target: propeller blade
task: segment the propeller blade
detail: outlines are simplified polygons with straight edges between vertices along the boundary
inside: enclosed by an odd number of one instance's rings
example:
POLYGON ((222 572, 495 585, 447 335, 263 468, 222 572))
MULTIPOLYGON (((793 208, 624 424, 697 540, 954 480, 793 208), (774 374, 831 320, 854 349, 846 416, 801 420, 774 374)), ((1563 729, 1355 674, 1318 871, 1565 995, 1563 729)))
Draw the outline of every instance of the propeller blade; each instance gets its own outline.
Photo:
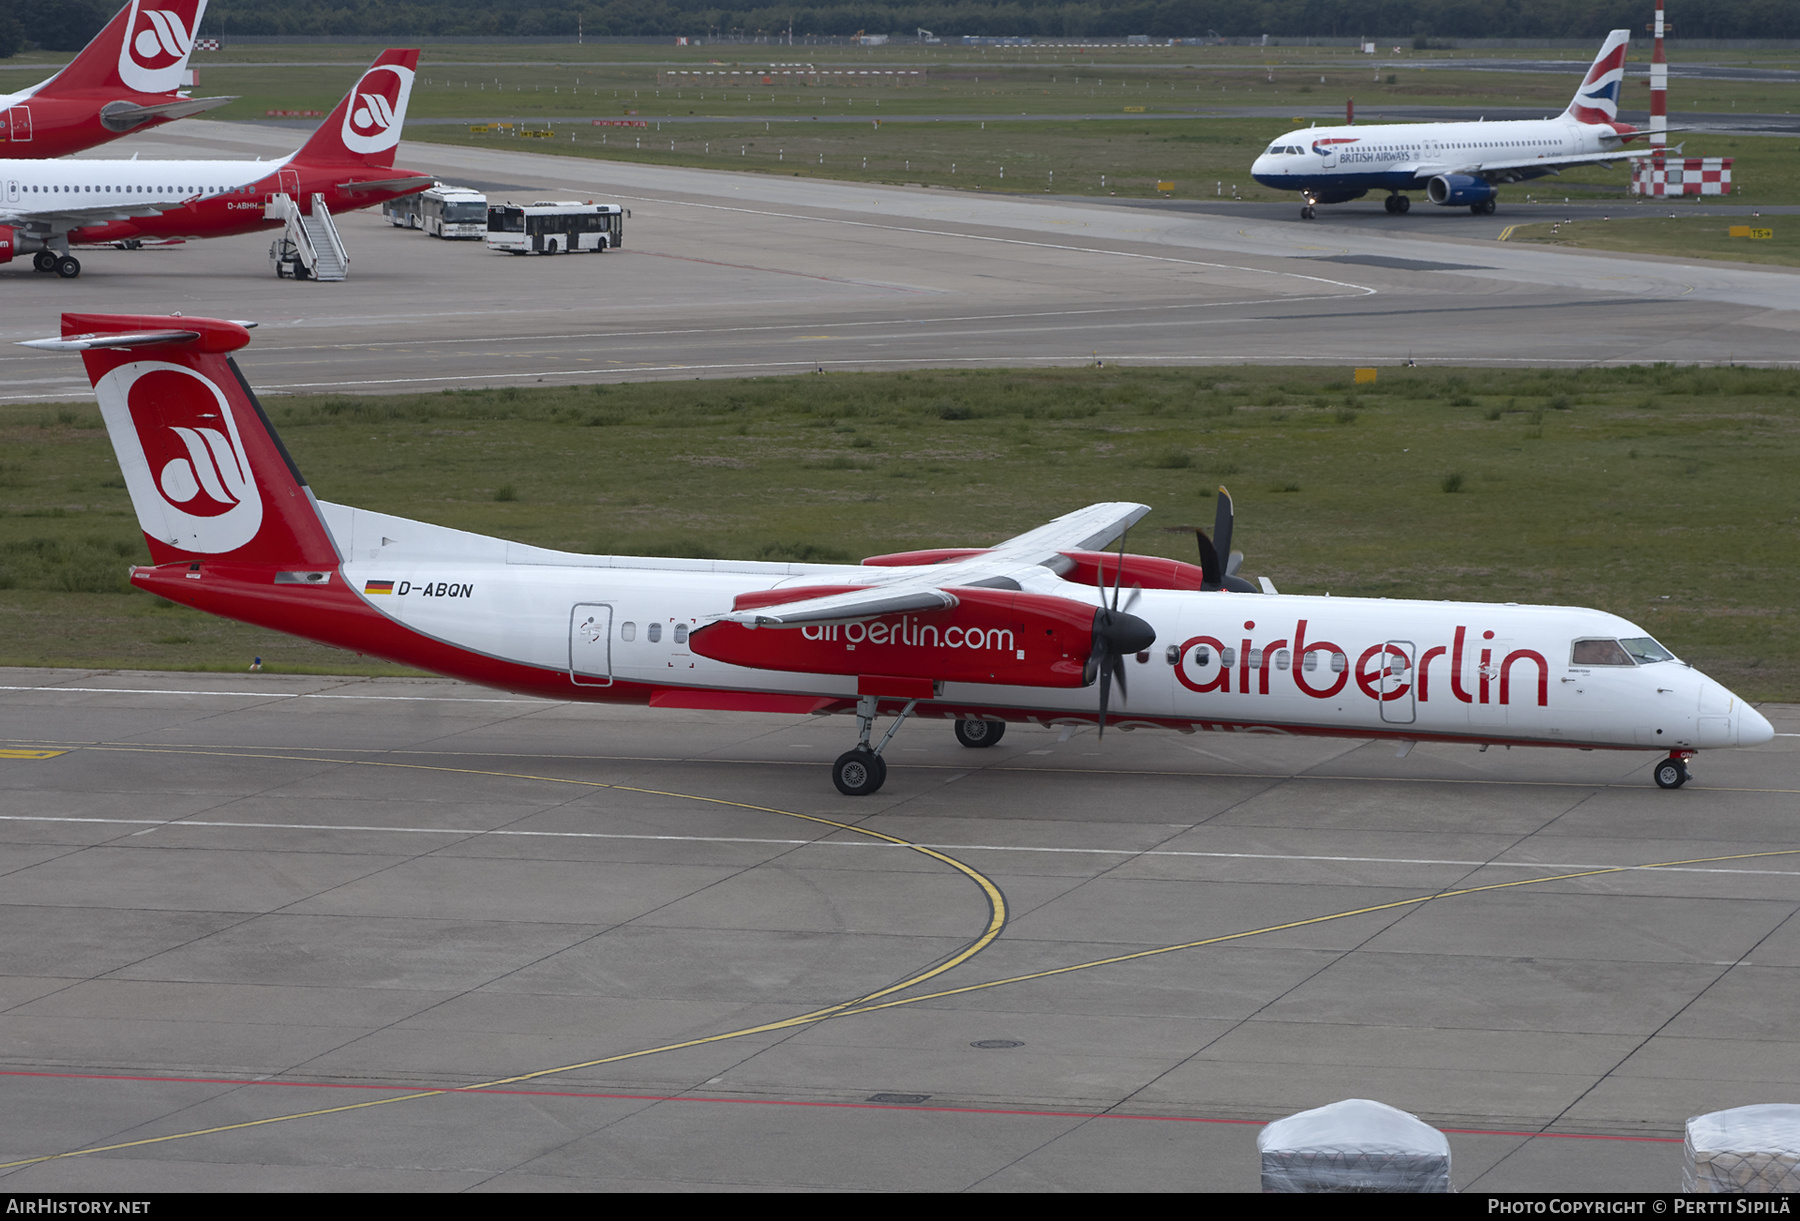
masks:
POLYGON ((1112 684, 1118 682, 1121 701, 1127 698, 1126 656, 1146 651, 1156 642, 1155 631, 1148 622, 1125 611, 1103 608, 1096 613, 1092 630, 1093 646, 1084 669, 1084 677, 1091 683, 1096 677, 1099 682, 1099 724, 1102 737, 1110 705, 1112 684))
POLYGON ((1142 595, 1143 589, 1141 585, 1134 584, 1131 592, 1126 598, 1123 610, 1128 613, 1142 595))
POLYGON ((1234 522, 1234 508, 1229 490, 1221 486, 1218 491, 1215 524, 1212 541, 1217 555, 1230 556, 1234 522))
POLYGON ((1112 605, 1112 610, 1117 610, 1119 606, 1119 595, 1122 578, 1125 556, 1125 547, 1128 529, 1121 531, 1119 542, 1118 566, 1115 572, 1115 578, 1112 605))
POLYGON ((1202 531, 1196 529, 1194 532, 1198 547, 1203 575, 1202 588, 1208 590, 1222 589, 1224 574, 1217 551, 1212 542, 1202 531))
POLYGON ((1103 739, 1108 709, 1112 674, 1112 665, 1103 663, 1100 678, 1098 732, 1097 736, 1103 739))
POLYGON ((1245 557, 1241 551, 1231 551, 1225 569, 1226 576, 1236 576, 1245 557))

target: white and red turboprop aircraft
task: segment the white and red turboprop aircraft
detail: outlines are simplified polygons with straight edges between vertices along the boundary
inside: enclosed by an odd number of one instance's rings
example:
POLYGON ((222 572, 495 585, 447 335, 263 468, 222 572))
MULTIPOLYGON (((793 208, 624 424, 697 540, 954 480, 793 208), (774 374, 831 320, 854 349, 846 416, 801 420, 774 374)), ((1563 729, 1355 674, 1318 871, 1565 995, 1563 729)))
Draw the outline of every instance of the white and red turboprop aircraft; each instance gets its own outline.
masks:
POLYGON ((80 273, 80 262, 68 252, 70 246, 227 236, 283 226, 267 207, 281 193, 298 203, 319 195, 332 212, 372 206, 431 185, 433 176, 393 169, 419 51, 389 50, 381 54, 298 152, 277 160, 118 160, 0 161, 0 263, 31 253, 35 270, 72 278, 80 273))
POLYGON ((861 741, 834 763, 834 782, 847 796, 874 792, 886 777, 881 751, 908 715, 951 719, 964 746, 992 746, 1009 723, 1132 728, 1235 730, 1400 740, 1423 740, 1658 751, 1656 783, 1678 788, 1696 749, 1766 743, 1773 729, 1756 710, 1617 615, 1579 608, 1252 594, 1219 560, 1230 539, 1201 537, 1201 566, 1123 552, 1123 533, 1150 510, 1131 502, 1089 505, 993 547, 876 556, 859 566, 636 558, 559 552, 315 500, 230 354, 250 341, 244 324, 196 317, 63 314, 62 334, 27 346, 82 354, 154 563, 131 573, 135 586, 188 606, 482 684, 548 698, 744 711, 856 714, 861 741), (879 745, 869 741, 877 714, 897 717, 879 745))
POLYGON ((179 92, 207 0, 131 0, 70 63, 48 80, 15 93, 0 96, 0 158, 43 159, 63 156, 114 140, 123 135, 209 110, 234 100, 230 97, 192 98, 179 92))

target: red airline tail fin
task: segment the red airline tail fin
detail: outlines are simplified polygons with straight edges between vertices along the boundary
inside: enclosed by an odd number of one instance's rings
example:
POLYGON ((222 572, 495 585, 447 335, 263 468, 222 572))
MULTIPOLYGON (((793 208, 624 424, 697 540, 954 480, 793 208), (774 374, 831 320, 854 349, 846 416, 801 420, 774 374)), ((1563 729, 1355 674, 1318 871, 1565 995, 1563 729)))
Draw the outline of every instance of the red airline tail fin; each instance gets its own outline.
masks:
POLYGON ((341 558, 310 491, 229 353, 250 341, 245 326, 230 321, 174 316, 63 314, 62 339, 31 341, 34 347, 81 352, 138 518, 155 563, 215 561, 271 566, 296 572, 335 570, 341 558))
POLYGON ((37 96, 48 98, 77 90, 122 88, 145 93, 172 93, 180 87, 208 0, 131 0, 66 67, 37 91, 37 96))
POLYGON ((339 164, 347 162, 382 167, 393 166, 420 51, 414 50, 384 50, 296 155, 296 162, 339 164))

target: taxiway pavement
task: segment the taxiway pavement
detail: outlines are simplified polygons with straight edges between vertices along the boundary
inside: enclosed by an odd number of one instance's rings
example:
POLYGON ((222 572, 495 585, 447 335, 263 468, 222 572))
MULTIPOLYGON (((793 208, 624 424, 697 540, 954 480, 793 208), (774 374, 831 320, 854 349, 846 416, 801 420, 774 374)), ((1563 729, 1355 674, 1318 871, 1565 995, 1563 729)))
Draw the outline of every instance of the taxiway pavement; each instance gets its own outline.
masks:
MULTIPOLYGON (((268 232, 157 249, 85 252, 83 276, 64 282, 16 263, 0 270, 13 304, 0 324, 0 340, 52 334, 61 310, 174 312, 257 319, 263 325, 242 363, 263 392, 385 391, 938 366, 1233 363, 1576 365, 1657 361, 1791 363, 1800 322, 1800 274, 1787 269, 1583 253, 1498 243, 1493 222, 1549 215, 1510 205, 1494 219, 1421 206, 1405 217, 1351 213, 1307 223, 1248 205, 1241 215, 1186 211, 612 163, 521 151, 403 144, 399 163, 519 201, 552 196, 614 200, 631 208, 622 251, 601 256, 511 257, 394 229, 366 210, 338 218, 353 261, 347 282, 277 281, 267 262, 268 232)), ((286 130, 194 120, 133 142, 143 156, 272 156, 293 147, 286 130)), ((84 398, 90 393, 76 364, 8 347, 0 350, 5 399, 84 398)))
POLYGON ((1644 755, 1421 745, 1402 761, 1386 746, 1251 735, 1075 734, 1015 726, 993 750, 961 749, 942 723, 909 724, 895 741, 887 787, 861 801, 836 795, 826 765, 851 740, 851 722, 545 703, 440 681, 8 670, 0 686, 0 1183, 9 1191, 530 1189, 1256 1190, 1256 1122, 1349 1096, 1381 1099, 1451 1130, 1456 1186, 1476 1191, 1677 1190, 1685 1117, 1800 1093, 1800 1038, 1790 1002, 1800 984, 1800 707, 1764 708, 1783 735, 1764 748, 1704 755, 1688 788, 1656 790, 1644 755))

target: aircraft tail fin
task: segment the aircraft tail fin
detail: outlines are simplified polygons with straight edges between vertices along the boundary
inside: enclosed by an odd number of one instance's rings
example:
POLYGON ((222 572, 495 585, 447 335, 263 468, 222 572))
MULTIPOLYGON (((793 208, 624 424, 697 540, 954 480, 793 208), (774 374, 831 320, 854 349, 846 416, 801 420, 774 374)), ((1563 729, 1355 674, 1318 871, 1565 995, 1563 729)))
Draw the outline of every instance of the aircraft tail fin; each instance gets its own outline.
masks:
POLYGON ((172 93, 181 85, 208 0, 131 0, 77 56, 35 94, 47 98, 78 90, 123 88, 146 93, 172 93))
POLYGON ((390 49, 380 54, 347 95, 327 117, 294 158, 300 163, 359 164, 381 167, 393 166, 420 51, 390 49))
POLYGON ((1625 62, 1630 36, 1629 29, 1617 29, 1610 32, 1565 112, 1567 116, 1581 123, 1610 125, 1617 121, 1625 62))
POLYGON ((140 525, 156 564, 211 561, 276 567, 275 582, 335 570, 341 557, 311 493, 230 353, 250 341, 245 324, 183 316, 63 314, 61 338, 29 341, 27 346, 82 355, 140 525))

